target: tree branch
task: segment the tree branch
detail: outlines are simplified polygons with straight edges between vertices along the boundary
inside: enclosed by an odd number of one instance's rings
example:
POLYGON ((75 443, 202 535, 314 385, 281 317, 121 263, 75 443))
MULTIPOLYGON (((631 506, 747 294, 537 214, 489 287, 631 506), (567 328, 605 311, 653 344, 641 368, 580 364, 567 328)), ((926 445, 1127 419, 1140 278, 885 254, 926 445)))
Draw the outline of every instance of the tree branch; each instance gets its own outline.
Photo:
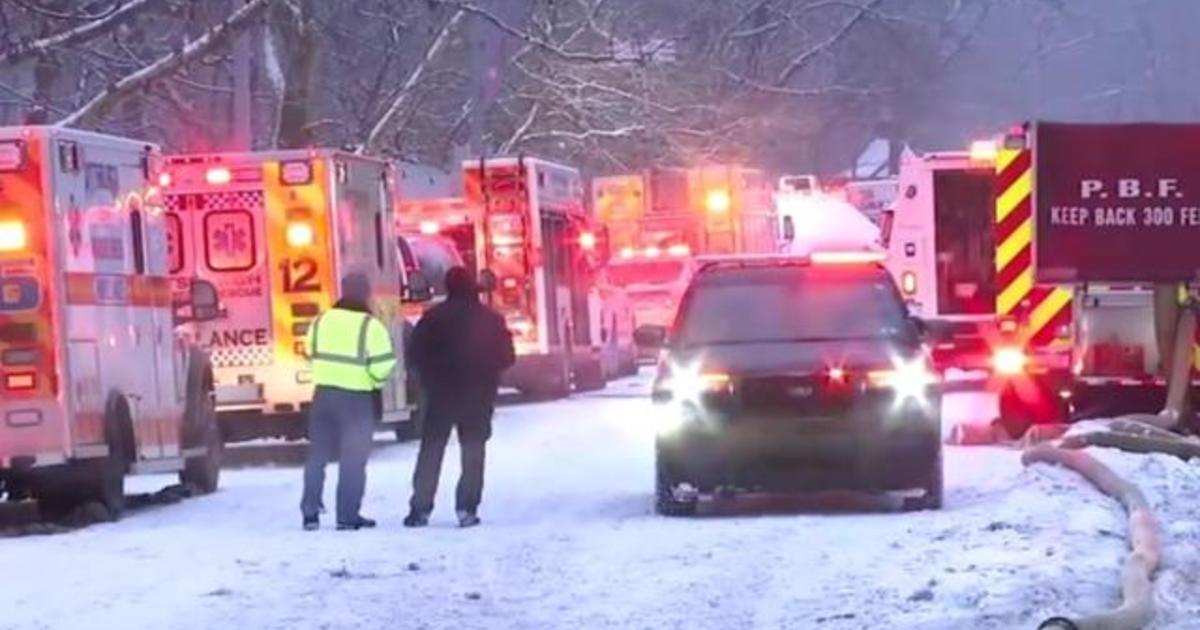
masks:
POLYGON ((203 35, 188 43, 180 49, 163 56, 151 64, 118 80, 92 99, 81 108, 58 122, 59 126, 84 126, 94 122, 120 101, 131 94, 172 73, 221 45, 267 8, 273 0, 248 0, 246 4, 233 13, 222 22, 211 28, 203 35))
POLYGON ((167 0, 134 0, 126 4, 120 6, 106 15, 72 29, 30 42, 20 43, 0 54, 0 66, 18 62, 52 48, 70 45, 91 39, 114 29, 139 12, 158 4, 165 4, 167 0))
POLYGON ((359 153, 377 150, 380 139, 384 137, 390 126, 406 105, 411 95, 412 90, 421 79, 431 64, 450 40, 450 35, 461 22, 465 14, 464 10, 458 10, 453 15, 442 27, 440 31, 427 48, 423 57, 410 73, 390 106, 373 127, 365 140, 360 146, 359 153))
POLYGON ((865 5, 859 6, 853 16, 828 38, 815 46, 805 51, 791 61, 781 73, 776 83, 781 87, 787 84, 794 74, 814 58, 838 43, 862 20, 880 4, 883 0, 872 0, 865 5))

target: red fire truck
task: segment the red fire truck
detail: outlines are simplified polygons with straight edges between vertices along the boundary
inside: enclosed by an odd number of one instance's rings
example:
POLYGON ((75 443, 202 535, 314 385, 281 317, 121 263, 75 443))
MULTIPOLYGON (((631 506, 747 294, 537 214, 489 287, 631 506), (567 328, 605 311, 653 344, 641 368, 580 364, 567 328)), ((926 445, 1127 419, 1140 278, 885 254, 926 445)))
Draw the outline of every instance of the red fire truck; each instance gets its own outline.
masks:
POLYGON ((602 291, 597 277, 603 250, 596 226, 584 205, 582 180, 577 170, 540 159, 518 157, 464 161, 465 205, 480 209, 475 234, 475 263, 488 288, 490 302, 505 316, 518 352, 517 364, 505 374, 504 385, 538 396, 562 396, 571 390, 603 388, 615 365, 628 373, 633 363, 632 332, 617 312, 620 302, 602 291))
POLYGON ((148 184, 158 160, 157 147, 127 139, 60 128, 0 128, 0 492, 12 499, 34 496, 51 519, 86 501, 102 502, 115 517, 123 509, 125 473, 179 471, 182 481, 210 493, 218 484, 221 444, 213 410, 211 369, 206 356, 175 331, 177 326, 216 318, 219 311, 214 287, 202 281, 189 284, 178 302, 173 301, 169 284, 168 223, 157 191, 148 184))
MULTIPOLYGON (((715 166, 695 168, 657 168, 641 174, 598 178, 593 181, 593 204, 599 221, 607 230, 610 258, 604 273, 609 283, 628 289, 637 327, 644 334, 661 334, 669 324, 692 272, 694 256, 746 253, 772 253, 778 249, 778 231, 769 182, 760 171, 732 166, 715 166)), ((642 358, 652 358, 653 350, 641 349, 642 358)))

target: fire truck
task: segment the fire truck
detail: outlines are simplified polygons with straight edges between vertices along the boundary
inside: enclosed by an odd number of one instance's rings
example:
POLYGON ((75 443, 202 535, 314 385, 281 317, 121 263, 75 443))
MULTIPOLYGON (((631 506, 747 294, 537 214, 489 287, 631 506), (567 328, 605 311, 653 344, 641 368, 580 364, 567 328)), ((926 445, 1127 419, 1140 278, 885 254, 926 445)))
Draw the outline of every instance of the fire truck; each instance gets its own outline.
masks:
POLYGON ((475 262, 492 305, 504 315, 513 337, 518 356, 516 365, 505 373, 502 384, 535 396, 564 396, 571 390, 601 389, 618 365, 617 373, 630 371, 633 363, 632 330, 622 327, 622 318, 615 312, 621 303, 600 286, 598 272, 603 262, 600 232, 584 204, 582 180, 577 170, 533 157, 475 159, 463 163, 466 206, 480 209, 475 226, 475 262))
POLYGON ((157 147, 133 140, 55 127, 0 128, 0 419, 0 492, 13 500, 36 497, 45 516, 56 519, 83 502, 101 502, 115 518, 124 506, 124 477, 131 472, 179 472, 182 481, 205 493, 217 489, 221 444, 213 409, 212 372, 206 355, 175 330, 178 326, 193 325, 218 317, 215 287, 202 281, 189 284, 179 300, 173 300, 169 283, 168 224, 158 191, 149 183, 159 160, 157 147))
POLYGON ((998 141, 973 142, 970 151, 905 157, 888 240, 891 270, 916 315, 930 319, 940 365, 988 369, 1000 397, 1000 412, 1005 428, 1017 436, 1031 423, 1054 422, 1071 417, 1148 410, 1166 400, 1169 377, 1174 377, 1179 400, 1192 398, 1193 332, 1161 321, 1165 285, 1168 305, 1199 276, 1200 261, 1191 260, 1187 219, 1199 204, 1195 191, 1187 198, 1181 183, 1192 173, 1186 143, 1200 138, 1200 127, 1181 125, 1094 125, 1041 123, 1017 130, 998 141), (1148 147, 1134 159, 1119 147, 1148 147), (1183 342, 1172 345, 1178 330, 1183 342))
MULTIPOLYGON (((769 182, 759 170, 730 166, 711 166, 695 168, 655 168, 642 174, 605 177, 593 180, 593 204, 599 221, 606 229, 610 260, 604 272, 609 283, 628 289, 639 335, 660 336, 669 325, 693 271, 695 256, 747 253, 775 253, 779 235, 769 182)), ((654 358, 653 342, 640 345, 641 359, 654 358)))
MULTIPOLYGON (((217 410, 226 441, 234 442, 270 436, 300 438, 307 432, 304 417, 314 392, 304 342, 310 323, 337 300, 341 277, 353 271, 366 273, 373 281, 376 314, 387 324, 397 345, 402 345, 404 322, 399 303, 410 293, 395 235, 392 169, 386 162, 334 150, 317 149, 267 152, 168 156, 161 180, 170 238, 169 268, 178 288, 198 278, 217 286, 226 316, 199 327, 200 342, 213 356, 217 410)), ((382 392, 382 424, 404 436, 412 417, 411 395, 407 386, 403 359, 382 392)))

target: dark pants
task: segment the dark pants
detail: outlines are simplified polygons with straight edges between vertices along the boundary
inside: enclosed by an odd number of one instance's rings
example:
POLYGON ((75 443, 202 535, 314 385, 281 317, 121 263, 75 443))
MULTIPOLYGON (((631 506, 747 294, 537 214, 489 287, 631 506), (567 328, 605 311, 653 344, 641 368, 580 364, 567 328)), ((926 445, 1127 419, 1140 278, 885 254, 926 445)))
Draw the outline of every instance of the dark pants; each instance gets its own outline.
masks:
MULTIPOLYGON (((428 514, 432 512, 443 460, 450 433, 450 426, 425 426, 413 479, 414 492, 410 502, 410 509, 415 513, 428 514)), ((461 473, 456 492, 456 510, 475 513, 481 501, 484 477, 485 449, 486 440, 474 435, 465 436, 460 428, 458 434, 461 456, 461 473)))
POLYGON ((304 488, 301 507, 302 515, 316 516, 321 508, 326 464, 331 461, 338 460, 339 468, 336 505, 337 521, 341 523, 352 523, 359 517, 366 479, 366 466, 372 443, 373 427, 373 398, 371 393, 350 391, 317 386, 308 420, 309 449, 304 474, 304 488))

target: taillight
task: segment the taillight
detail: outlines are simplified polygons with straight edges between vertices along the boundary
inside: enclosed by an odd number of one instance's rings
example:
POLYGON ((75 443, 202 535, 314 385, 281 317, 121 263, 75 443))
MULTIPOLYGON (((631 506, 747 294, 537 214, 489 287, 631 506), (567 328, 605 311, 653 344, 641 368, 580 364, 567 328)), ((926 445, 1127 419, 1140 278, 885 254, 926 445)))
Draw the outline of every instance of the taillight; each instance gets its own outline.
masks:
POLYGON ((1024 352, 1020 348, 1007 347, 998 349, 994 353, 992 359, 992 364, 996 373, 1007 376, 1016 376, 1024 373, 1028 360, 1024 352))
POLYGON ((579 244, 582 249, 589 251, 591 251, 595 249, 597 245, 597 236, 592 232, 582 232, 579 237, 579 244))
POLYGON ((2 221, 0 224, 0 252, 11 252, 23 250, 27 245, 27 234, 25 226, 21 221, 2 221))
POLYGON ((421 233, 427 235, 437 235, 440 231, 440 224, 436 221, 428 220, 426 221, 421 221, 419 228, 421 233))
POLYGON ((827 375, 830 383, 839 385, 846 383, 846 374, 843 368, 837 367, 833 367, 828 370, 827 375))
POLYGON ((938 378, 924 359, 920 358, 912 360, 895 359, 892 369, 869 371, 866 376, 868 384, 877 388, 890 389, 895 394, 897 402, 903 402, 910 399, 924 402, 929 387, 937 383, 938 378))

